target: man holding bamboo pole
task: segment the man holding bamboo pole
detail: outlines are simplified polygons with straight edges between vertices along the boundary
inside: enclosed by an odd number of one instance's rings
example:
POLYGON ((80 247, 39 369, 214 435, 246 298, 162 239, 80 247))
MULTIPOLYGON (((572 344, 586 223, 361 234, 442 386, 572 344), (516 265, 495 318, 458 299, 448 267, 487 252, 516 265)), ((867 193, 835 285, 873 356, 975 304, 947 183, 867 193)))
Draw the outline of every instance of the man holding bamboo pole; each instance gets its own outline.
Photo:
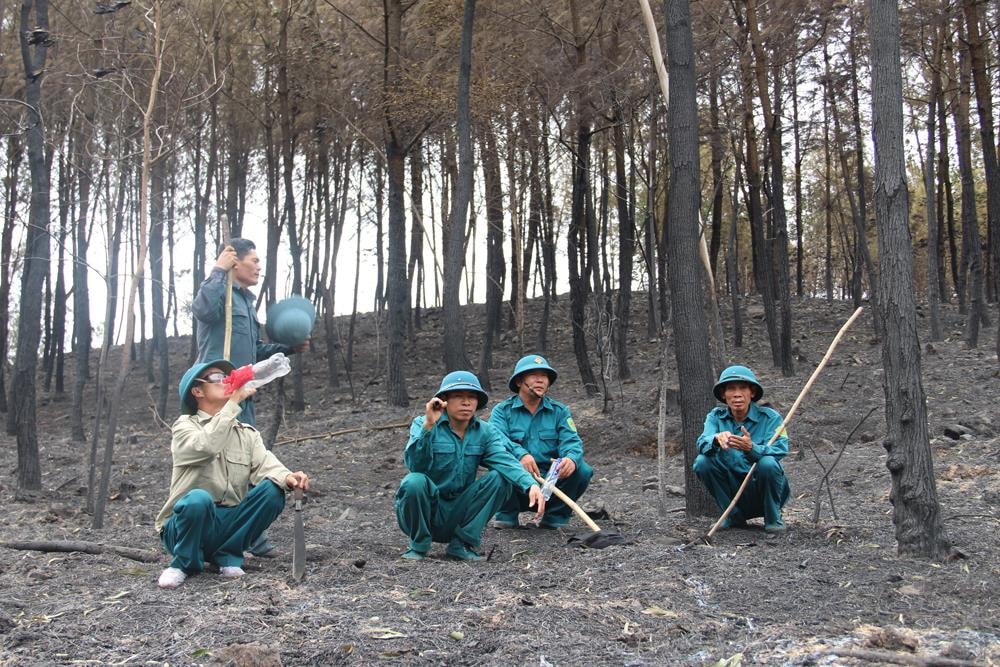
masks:
POLYGON ((765 392, 751 369, 743 366, 731 366, 723 371, 714 388, 715 397, 726 405, 711 409, 707 416, 703 431, 697 442, 699 454, 694 463, 694 470, 722 510, 728 507, 751 467, 756 464, 746 489, 721 527, 744 527, 748 519, 763 516, 767 533, 781 533, 788 530, 782 519, 782 508, 790 496, 790 488, 780 461, 788 452, 788 437, 782 426, 782 418, 774 409, 756 405, 765 392), (777 438, 773 437, 778 429, 782 429, 777 438))
MULTIPOLYGON (((233 238, 223 248, 210 274, 202 284, 192 303, 192 311, 198 322, 198 361, 225 358, 238 368, 266 359, 277 353, 289 354, 305 351, 308 342, 295 347, 274 343, 265 344, 260 337, 260 325, 256 313, 256 298, 249 288, 259 283, 261 272, 260 261, 253 242, 247 239, 233 238), (232 303, 231 328, 227 327, 226 307, 228 302, 232 303), (230 352, 226 355, 225 344, 227 337, 231 338, 230 352), (232 278, 231 294, 227 286, 227 281, 230 274, 232 278)), ((241 423, 257 426, 253 399, 247 399, 241 404, 242 410, 238 418, 241 423)))

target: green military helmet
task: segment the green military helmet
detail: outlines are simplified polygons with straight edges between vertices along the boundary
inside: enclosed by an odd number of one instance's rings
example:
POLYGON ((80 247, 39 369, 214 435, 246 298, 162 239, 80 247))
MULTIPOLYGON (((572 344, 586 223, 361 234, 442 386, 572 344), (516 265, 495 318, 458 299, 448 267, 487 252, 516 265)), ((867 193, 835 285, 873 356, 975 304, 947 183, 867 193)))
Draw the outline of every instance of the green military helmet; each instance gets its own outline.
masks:
POLYGON ((724 402, 723 393, 725 385, 730 382, 746 382, 752 386, 752 401, 756 402, 763 396, 764 390, 754 373, 747 367, 738 365, 734 365, 723 370, 713 390, 715 396, 720 402, 724 402))
POLYGON ((537 370, 543 370, 547 372, 550 381, 550 385, 554 384, 557 378, 557 372, 548 363, 544 357, 537 355, 527 355, 518 361, 508 382, 508 387, 512 392, 517 393, 518 388, 515 382, 519 376, 525 373, 537 370))
POLYGON ((179 390, 180 408, 181 414, 189 415, 197 413, 197 404, 190 392, 195 380, 207 369, 211 367, 215 367, 228 374, 235 370, 233 364, 226 360, 222 359, 196 364, 187 370, 180 380, 178 390, 179 390))
POLYGON ((444 394, 455 391, 471 391, 476 393, 478 397, 477 406, 477 410, 482 409, 488 401, 488 395, 483 389, 478 378, 474 373, 467 371, 454 371, 443 377, 440 387, 435 395, 438 398, 442 398, 444 394))
POLYGON ((297 295, 293 295, 275 304, 268 309, 265 329, 271 341, 293 347, 297 347, 310 338, 315 324, 316 310, 314 306, 309 300, 297 295))

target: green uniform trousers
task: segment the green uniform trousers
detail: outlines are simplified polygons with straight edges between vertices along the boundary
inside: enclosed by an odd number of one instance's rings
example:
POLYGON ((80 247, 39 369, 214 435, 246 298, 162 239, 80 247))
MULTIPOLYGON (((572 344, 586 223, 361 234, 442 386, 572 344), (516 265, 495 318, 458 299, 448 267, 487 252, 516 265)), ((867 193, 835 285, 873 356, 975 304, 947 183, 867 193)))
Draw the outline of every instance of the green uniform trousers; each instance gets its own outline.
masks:
POLYGON ((489 471, 468 486, 456 496, 449 498, 442 497, 433 481, 424 473, 409 473, 404 477, 396 494, 395 504, 398 526, 409 536, 409 549, 424 553, 430 549, 432 542, 448 543, 456 536, 472 548, 479 546, 482 533, 490 518, 510 496, 513 486, 496 471, 489 471))
POLYGON ((270 480, 265 480, 252 488, 238 505, 226 507, 216 505, 212 496, 206 490, 194 489, 182 496, 174 506, 172 515, 161 530, 161 540, 165 548, 173 557, 170 565, 192 575, 203 570, 205 561, 213 562, 220 567, 229 566, 242 566, 244 560, 243 553, 282 512, 285 502, 285 492, 270 480))
MULTIPOLYGON (((756 469, 751 479, 730 516, 734 523, 757 517, 764 517, 766 526, 782 524, 781 510, 790 495, 790 488, 783 469, 778 461, 772 456, 763 456, 758 460, 756 469)), ((728 506, 743 480, 746 472, 737 470, 725 465, 722 457, 701 455, 696 457, 693 469, 723 511, 728 506)))

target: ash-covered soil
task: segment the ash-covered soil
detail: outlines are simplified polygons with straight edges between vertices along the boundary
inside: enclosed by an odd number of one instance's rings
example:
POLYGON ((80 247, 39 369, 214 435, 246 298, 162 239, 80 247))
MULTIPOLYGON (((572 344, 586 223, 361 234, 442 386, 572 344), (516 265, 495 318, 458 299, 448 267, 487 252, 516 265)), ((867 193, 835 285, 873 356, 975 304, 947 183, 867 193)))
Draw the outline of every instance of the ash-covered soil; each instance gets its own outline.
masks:
MULTIPOLYGON (((474 564, 444 560, 442 544, 422 563, 402 561, 405 538, 396 525, 391 500, 404 471, 401 455, 407 424, 437 387, 441 374, 441 324, 432 310, 406 353, 410 409, 387 407, 378 348, 385 331, 370 314, 360 320, 351 382, 327 388, 324 351, 317 349, 304 359, 307 410, 286 415, 274 450, 289 467, 306 470, 315 480, 305 511, 308 554, 307 578, 299 584, 291 580, 292 505, 269 530, 281 553, 277 559, 248 559, 244 579, 229 582, 206 572, 172 592, 157 590, 155 577, 168 562, 151 525, 167 494, 170 470, 169 431, 154 419, 142 369, 133 370, 125 403, 104 530, 93 530, 85 506, 88 446, 69 438, 69 397, 41 396, 39 425, 44 490, 30 495, 16 495, 16 441, 0 435, 1 540, 83 540, 160 552, 159 563, 144 563, 108 553, 98 555, 0 549, 0 665, 141 664, 328 665, 332 664, 705 665, 740 656, 728 664, 849 665, 863 662, 828 652, 850 650, 986 664, 1000 663, 1000 473, 995 398, 1000 391, 992 331, 978 350, 965 349, 958 310, 945 308, 947 340, 924 346, 922 359, 939 500, 947 536, 966 557, 940 563, 897 557, 885 462, 881 358, 866 316, 848 333, 789 426, 792 452, 784 462, 794 492, 785 514, 790 533, 774 538, 758 527, 718 532, 709 547, 675 548, 705 532, 712 520, 685 518, 678 407, 669 407, 667 481, 671 488, 665 513, 658 507, 655 461, 660 342, 646 339, 644 313, 635 313, 631 381, 608 381, 609 411, 602 398, 586 398, 572 354, 567 299, 561 299, 551 322, 550 360, 561 372, 551 395, 570 404, 596 474, 582 506, 607 511, 604 527, 618 526, 634 543, 595 551, 566 546, 566 538, 587 528, 576 518, 565 531, 487 529, 481 551, 490 558, 474 564), (818 484, 843 448, 826 488, 818 484), (847 436, 870 409, 877 408, 846 444, 847 436), (817 493, 823 500, 818 523, 813 521, 817 493)), ((767 390, 766 401, 785 413, 852 309, 848 304, 806 300, 795 307, 797 373, 787 378, 771 365, 760 309, 749 307, 745 347, 728 352, 731 360, 752 365, 767 390)), ((505 395, 506 377, 522 350, 506 335, 494 354, 491 406, 505 395)), ((188 338, 173 340, 170 421, 176 416, 175 382, 187 365, 188 338)), ((482 306, 468 310, 470 354, 478 354, 482 306)), ((263 388, 258 413, 263 431, 273 418, 275 390, 263 388)), ((530 303, 529 315, 540 316, 540 303, 530 303)), ((677 381, 671 352, 667 375, 677 381)))

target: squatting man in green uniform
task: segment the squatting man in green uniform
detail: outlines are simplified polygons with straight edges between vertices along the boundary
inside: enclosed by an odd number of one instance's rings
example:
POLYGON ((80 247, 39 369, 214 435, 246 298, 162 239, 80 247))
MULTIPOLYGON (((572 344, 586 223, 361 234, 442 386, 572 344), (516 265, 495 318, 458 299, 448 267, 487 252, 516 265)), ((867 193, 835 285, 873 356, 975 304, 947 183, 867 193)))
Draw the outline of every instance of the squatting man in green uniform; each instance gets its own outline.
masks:
POLYGON ((715 397, 726 405, 713 408, 706 417, 703 432, 697 442, 699 454, 693 465, 694 470, 722 510, 728 506, 753 463, 758 463, 754 474, 723 527, 745 527, 748 519, 763 516, 767 533, 780 533, 788 530, 782 519, 782 508, 790 496, 790 488, 780 461, 789 452, 787 433, 783 431, 773 443, 768 444, 782 422, 781 414, 770 408, 756 405, 765 392, 753 372, 745 366, 731 366, 723 371, 714 388, 715 397))
POLYGON ((179 385, 181 414, 172 426, 171 452, 173 464, 169 497, 154 523, 165 549, 173 556, 171 563, 159 576, 158 587, 170 589, 180 586, 188 576, 203 571, 205 560, 217 565, 223 578, 243 577, 244 552, 280 514, 285 504, 285 491, 299 487, 308 491, 310 478, 302 471, 292 472, 267 450, 257 429, 239 421, 241 402, 251 397, 257 389, 245 385, 226 397, 222 380, 235 369, 229 361, 217 360, 195 365, 184 374, 179 385))
POLYGON ((403 558, 415 560, 424 559, 433 542, 447 542, 446 555, 462 560, 480 560, 481 556, 476 552, 484 528, 490 518, 508 498, 515 487, 527 494, 530 506, 537 509, 536 518, 540 520, 546 507, 540 488, 507 449, 505 437, 490 424, 477 418, 475 413, 487 404, 488 396, 472 372, 456 371, 444 376, 437 394, 425 404, 425 415, 414 418, 403 456, 404 462, 410 471, 403 479, 396 494, 395 505, 398 524, 410 539, 403 558), (477 470, 481 465, 489 470, 477 479, 477 470))
MULTIPOLYGON (((557 487, 575 502, 581 497, 588 487, 593 474, 592 468, 584 460, 583 444, 569 409, 566 405, 550 398, 547 393, 557 378, 557 373, 544 357, 529 354, 518 361, 508 382, 509 389, 515 394, 493 408, 490 420, 509 440, 508 447, 527 472, 545 477, 554 461, 559 458, 557 487)), ((497 528, 512 528, 518 526, 518 514, 528 508, 528 497, 516 491, 496 515, 493 524, 497 528)), ((539 524, 541 528, 558 528, 569 522, 571 510, 560 498, 550 498, 545 516, 539 524)))

